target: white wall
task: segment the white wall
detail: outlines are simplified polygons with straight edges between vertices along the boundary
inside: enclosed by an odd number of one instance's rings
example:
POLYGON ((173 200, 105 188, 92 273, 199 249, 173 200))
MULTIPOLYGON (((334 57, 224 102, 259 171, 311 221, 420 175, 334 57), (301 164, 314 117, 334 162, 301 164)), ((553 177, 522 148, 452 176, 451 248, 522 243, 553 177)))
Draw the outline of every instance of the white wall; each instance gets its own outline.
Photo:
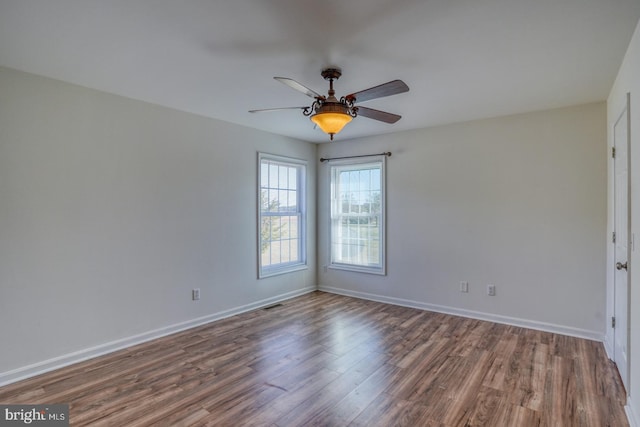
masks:
MULTIPOLYGON (((631 232, 635 234, 636 240, 640 234, 638 227, 640 223, 640 22, 636 29, 617 77, 608 99, 607 106, 608 110, 607 115, 609 146, 613 146, 612 130, 615 122, 626 101, 626 94, 631 93, 630 122, 631 154, 631 232)), ((631 286, 630 307, 630 332, 631 340, 629 349, 630 363, 630 386, 627 410, 632 426, 640 426, 640 274, 635 273, 634 266, 640 266, 640 253, 637 249, 631 252, 630 267, 631 286)), ((607 307, 610 312, 613 303, 611 290, 613 286, 613 248, 609 245, 608 258, 608 296, 607 307)), ((612 343, 613 329, 607 328, 607 341, 612 343)), ((613 226, 613 216, 609 214, 609 231, 613 226)), ((612 176, 610 172, 609 177, 609 188, 613 189, 612 176)), ((611 193, 609 205, 610 212, 612 212, 612 200, 611 193)))
MULTIPOLYGON (((607 157, 605 103, 595 103, 574 107, 458 124, 321 145, 318 152, 321 157, 356 155, 392 151, 387 163, 387 277, 319 268, 319 287, 330 291, 599 339, 603 338, 605 326, 605 258, 607 157), (493 298, 486 295, 486 284, 496 284, 498 294, 493 298), (459 281, 469 281, 469 294, 459 293, 459 281)), ((319 165, 318 186, 318 266, 328 265, 328 234, 328 164, 319 165)))
POLYGON ((315 145, 11 70, 0 68, 0 326, 0 383, 5 382, 174 330, 316 288, 315 198, 316 150, 315 145), (308 159, 308 243, 309 270, 256 280, 256 164, 258 151, 308 159), (191 288, 201 288, 202 300, 191 302, 191 288))

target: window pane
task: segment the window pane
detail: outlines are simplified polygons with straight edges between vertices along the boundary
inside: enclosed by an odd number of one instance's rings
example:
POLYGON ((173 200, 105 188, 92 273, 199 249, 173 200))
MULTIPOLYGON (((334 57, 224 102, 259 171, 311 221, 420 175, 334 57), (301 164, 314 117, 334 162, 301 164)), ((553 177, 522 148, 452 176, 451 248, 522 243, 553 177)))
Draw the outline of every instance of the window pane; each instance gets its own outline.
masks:
POLYGON ((260 168, 260 177, 261 187, 264 188, 268 187, 268 176, 269 176, 268 172, 269 168, 267 163, 261 163, 260 168))
POLYGON ((340 187, 344 189, 348 189, 349 183, 349 172, 341 172, 338 180, 340 187))
POLYGON ((272 241, 271 244, 270 248, 271 256, 270 264, 278 264, 282 262, 281 257, 281 242, 278 240, 274 241, 272 241))
POLYGON ((357 191, 358 187, 358 180, 357 182, 358 175, 358 171, 351 171, 353 172, 349 172, 349 186, 348 188, 349 192, 353 192, 357 191))
POLYGON ((276 188, 278 183, 278 166, 274 164, 269 162, 268 164, 269 166, 269 182, 267 186, 271 188, 276 188))
POLYGON ((297 173, 296 168, 289 168, 288 187, 286 188, 291 189, 297 189, 297 173))
POLYGON ((273 212, 277 212, 279 207, 278 192, 274 189, 270 189, 269 191, 269 195, 268 208, 267 206, 268 211, 273 212))
POLYGON ((278 207, 278 211, 281 212, 286 212, 288 209, 288 191, 286 190, 278 190, 277 195, 278 193, 278 200, 279 202, 278 207))
POLYGON ((290 244, 290 250, 289 254, 290 260, 291 262, 300 260, 299 259, 298 254, 298 250, 299 240, 297 239, 291 239, 289 240, 290 244))
POLYGON ((299 217, 297 216, 289 216, 289 233, 290 237, 294 238, 298 238, 299 237, 298 230, 299 217))
POLYGON ((372 192, 371 197, 371 213, 374 214, 380 214, 381 210, 381 194, 378 190, 377 192, 372 192))
POLYGON ((260 230, 261 234, 261 246, 260 250, 263 255, 269 247, 269 244, 271 232, 271 222, 269 217, 262 217, 261 220, 260 230))
POLYGON ((288 193, 288 200, 289 212, 293 212, 297 211, 297 206, 298 202, 297 197, 298 192, 294 190, 290 190, 288 193))
POLYGON ((262 189, 260 191, 260 207, 261 211, 265 211, 268 210, 268 190, 262 189))
POLYGON ((278 188, 280 188, 284 189, 288 188, 288 168, 285 166, 280 165, 278 168, 278 188))
POLYGON ((371 189, 374 190, 378 190, 378 192, 381 188, 381 176, 379 168, 374 170, 371 170, 371 189))
POLYGON ((289 217, 279 217, 280 224, 279 227, 279 239, 284 239, 289 237, 289 233, 290 227, 289 217))

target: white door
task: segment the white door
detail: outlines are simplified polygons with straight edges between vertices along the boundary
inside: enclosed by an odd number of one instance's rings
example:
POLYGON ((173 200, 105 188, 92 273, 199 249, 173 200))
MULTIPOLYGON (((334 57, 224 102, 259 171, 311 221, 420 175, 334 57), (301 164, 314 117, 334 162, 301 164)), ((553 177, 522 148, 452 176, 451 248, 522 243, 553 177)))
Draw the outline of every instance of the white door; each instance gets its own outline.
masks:
POLYGON ((626 105, 614 125, 613 134, 614 138, 614 169, 615 173, 614 188, 615 251, 614 300, 614 319, 615 323, 614 336, 614 359, 625 387, 628 392, 629 336, 628 324, 629 300, 629 273, 630 269, 629 256, 629 169, 629 93, 626 105))

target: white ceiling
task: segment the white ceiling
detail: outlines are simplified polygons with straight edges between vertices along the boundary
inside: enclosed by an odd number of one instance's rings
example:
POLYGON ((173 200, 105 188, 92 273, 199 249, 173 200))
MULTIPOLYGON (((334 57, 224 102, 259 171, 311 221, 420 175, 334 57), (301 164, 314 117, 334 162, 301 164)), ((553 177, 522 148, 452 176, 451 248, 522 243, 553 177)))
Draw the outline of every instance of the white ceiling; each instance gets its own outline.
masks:
POLYGON ((404 116, 394 126, 359 117, 336 136, 336 141, 382 133, 605 100, 610 89, 640 15, 640 0, 178 0, 0 0, 0 65, 50 77, 125 96, 308 141, 325 142, 329 139, 297 110, 250 114, 249 109, 308 105, 313 100, 273 80, 273 76, 290 77, 324 95, 328 86, 319 73, 327 65, 341 66, 344 75, 336 84, 337 97, 396 79, 406 81, 411 92, 370 101, 363 105, 404 116))

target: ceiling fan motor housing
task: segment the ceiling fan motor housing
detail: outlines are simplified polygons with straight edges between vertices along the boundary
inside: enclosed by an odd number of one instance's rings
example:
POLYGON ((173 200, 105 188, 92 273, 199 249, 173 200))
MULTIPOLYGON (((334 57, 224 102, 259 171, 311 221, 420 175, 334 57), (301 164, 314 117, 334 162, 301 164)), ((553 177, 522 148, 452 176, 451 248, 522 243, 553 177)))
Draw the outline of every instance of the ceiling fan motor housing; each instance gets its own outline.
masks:
POLYGON ((327 68, 323 69, 321 73, 322 77, 326 80, 330 80, 334 79, 336 80, 340 78, 342 74, 342 72, 340 68, 334 67, 336 68, 327 68))

